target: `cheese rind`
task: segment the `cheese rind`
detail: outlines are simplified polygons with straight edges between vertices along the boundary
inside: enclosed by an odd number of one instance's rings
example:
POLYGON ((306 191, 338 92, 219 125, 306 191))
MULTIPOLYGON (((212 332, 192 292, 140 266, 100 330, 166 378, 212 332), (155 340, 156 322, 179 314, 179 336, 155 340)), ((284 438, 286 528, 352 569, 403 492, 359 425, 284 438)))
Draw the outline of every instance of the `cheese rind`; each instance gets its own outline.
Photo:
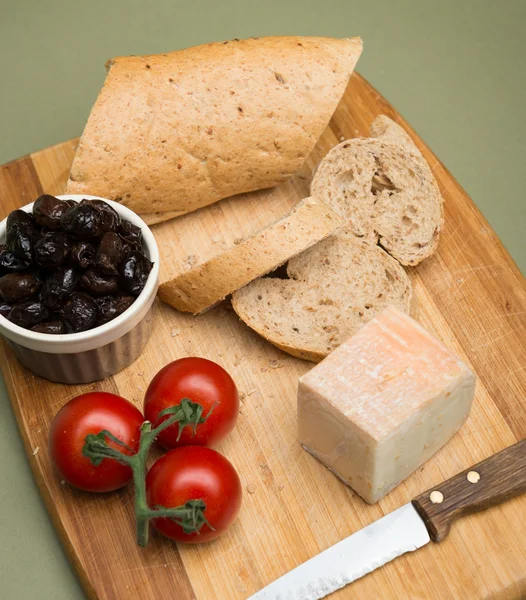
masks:
POLYGON ((466 365, 412 319, 393 307, 388 308, 361 328, 356 334, 300 379, 298 390, 298 409, 299 441, 305 449, 322 462, 369 503, 375 503, 429 458, 454 435, 469 415, 475 389, 475 376, 466 365))

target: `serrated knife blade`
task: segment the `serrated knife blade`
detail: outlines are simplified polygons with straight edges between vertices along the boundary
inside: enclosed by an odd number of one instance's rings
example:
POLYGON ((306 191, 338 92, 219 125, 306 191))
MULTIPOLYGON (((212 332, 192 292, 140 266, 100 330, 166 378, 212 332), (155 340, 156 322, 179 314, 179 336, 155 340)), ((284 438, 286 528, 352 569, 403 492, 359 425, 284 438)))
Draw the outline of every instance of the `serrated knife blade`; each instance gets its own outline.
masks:
POLYGON ((247 600, 318 600, 360 578, 379 567, 405 553, 416 550, 430 541, 430 536, 423 521, 411 503, 409 503, 374 522, 312 558, 278 579, 252 596, 247 600))
POLYGON ((526 438, 471 467, 418 496, 409 503, 378 520, 302 564, 252 596, 247 600, 318 600, 371 572, 401 555, 418 549, 430 541, 439 542, 448 535, 451 525, 457 518, 475 512, 487 509, 526 492, 526 438))

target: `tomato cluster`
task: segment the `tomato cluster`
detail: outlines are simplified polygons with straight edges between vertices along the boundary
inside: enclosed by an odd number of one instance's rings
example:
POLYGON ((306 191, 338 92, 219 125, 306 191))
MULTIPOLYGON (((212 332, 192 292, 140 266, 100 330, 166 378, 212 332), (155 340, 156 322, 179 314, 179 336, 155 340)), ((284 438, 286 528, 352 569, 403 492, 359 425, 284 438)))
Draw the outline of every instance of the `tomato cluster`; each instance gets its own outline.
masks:
MULTIPOLYGON (((168 452, 156 461, 147 473, 145 481, 148 516, 157 530, 171 539, 192 543, 205 542, 216 538, 230 526, 239 512, 242 494, 240 480, 234 468, 226 458, 208 446, 217 444, 231 432, 235 424, 239 408, 238 390, 230 375, 219 365, 203 358, 187 357, 168 364, 152 380, 145 394, 144 415, 132 404, 120 396, 105 392, 90 392, 72 399, 54 416, 49 435, 49 451, 53 462, 62 479, 82 490, 94 492, 108 492, 121 488, 137 476, 137 458, 140 454, 146 431, 160 429, 157 440, 168 452), (96 452, 102 447, 103 453, 96 460, 85 447, 90 439, 96 452), (177 517, 165 510, 170 516, 154 517, 157 508, 175 510, 177 517), (198 527, 190 525, 198 519, 198 527), (164 423, 171 418, 172 424, 164 423)), ((143 455, 148 448, 142 448, 143 455)))

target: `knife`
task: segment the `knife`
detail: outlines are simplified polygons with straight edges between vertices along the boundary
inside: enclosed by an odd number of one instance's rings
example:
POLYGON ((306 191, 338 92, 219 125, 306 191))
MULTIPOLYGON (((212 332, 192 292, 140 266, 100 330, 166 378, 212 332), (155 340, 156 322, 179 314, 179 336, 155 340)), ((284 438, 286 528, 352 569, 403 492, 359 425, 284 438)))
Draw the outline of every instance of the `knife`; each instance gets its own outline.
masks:
POLYGON ((526 491, 526 438, 420 495, 406 505, 383 517, 312 558, 275 581, 252 596, 247 600, 318 600, 351 583, 401 555, 418 549, 430 541, 439 542, 446 537, 453 522, 463 515, 482 510, 503 502, 526 491))

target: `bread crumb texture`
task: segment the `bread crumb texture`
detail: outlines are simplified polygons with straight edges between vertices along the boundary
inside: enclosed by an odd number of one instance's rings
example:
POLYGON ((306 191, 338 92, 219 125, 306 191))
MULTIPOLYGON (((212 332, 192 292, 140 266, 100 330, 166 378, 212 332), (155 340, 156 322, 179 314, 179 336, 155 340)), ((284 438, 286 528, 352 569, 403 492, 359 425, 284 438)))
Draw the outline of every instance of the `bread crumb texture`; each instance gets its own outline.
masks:
POLYGON ((294 356, 318 362, 348 338, 359 328, 390 304, 407 313, 411 309, 412 285, 403 267, 376 244, 358 238, 347 228, 339 231, 289 261, 287 269, 288 279, 265 278, 255 281, 234 293, 232 297, 232 304, 239 317, 259 334, 278 347, 294 356))
POLYGON ((412 140, 402 128, 382 114, 371 125, 372 137, 346 140, 331 149, 321 162, 311 183, 311 194, 327 203, 347 221, 349 228, 356 236, 379 244, 402 264, 413 266, 435 253, 443 223, 443 201, 437 184, 429 166, 412 140))

